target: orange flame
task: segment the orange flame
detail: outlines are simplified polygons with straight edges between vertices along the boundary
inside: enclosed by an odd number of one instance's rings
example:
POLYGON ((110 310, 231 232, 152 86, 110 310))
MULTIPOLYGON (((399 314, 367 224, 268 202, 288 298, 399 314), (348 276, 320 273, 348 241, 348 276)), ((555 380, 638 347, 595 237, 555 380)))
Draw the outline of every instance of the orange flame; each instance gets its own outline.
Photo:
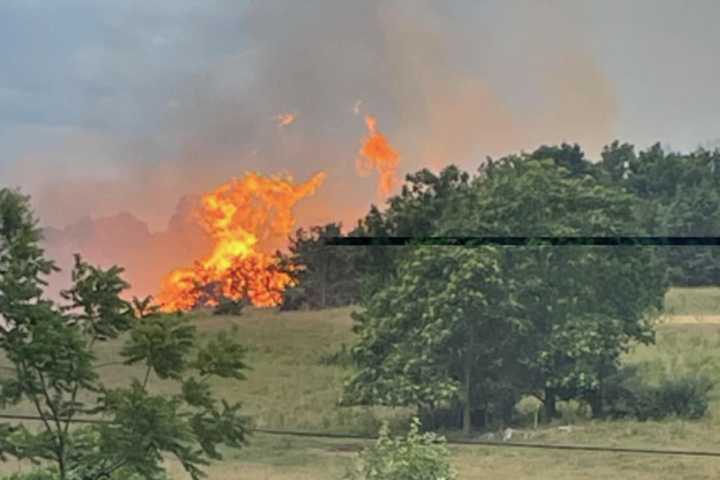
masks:
POLYGON ((297 115, 293 113, 284 113, 276 116, 275 119, 279 127, 283 127, 288 126, 295 122, 297 118, 297 115))
POLYGON ((293 207, 301 199, 313 194, 325 180, 327 174, 320 172, 304 183, 296 185, 290 176, 264 177, 255 173, 248 173, 241 179, 234 179, 203 196, 198 212, 201 223, 215 241, 213 252, 190 268, 180 268, 170 273, 163 279, 157 299, 163 311, 189 310, 199 305, 216 305, 219 298, 223 297, 235 300, 248 299, 254 306, 269 307, 280 304, 285 289, 293 285, 293 280, 287 270, 283 271, 278 264, 277 258, 270 253, 285 240, 294 226, 293 207))
POLYGON ((362 175, 368 175, 374 168, 379 174, 378 189, 380 196, 387 197, 398 183, 397 174, 397 170, 399 163, 400 154, 392 148, 384 135, 377 130, 377 122, 376 118, 366 114, 366 123, 368 131, 368 136, 363 146, 360 151, 360 156, 357 162, 358 173, 362 175))

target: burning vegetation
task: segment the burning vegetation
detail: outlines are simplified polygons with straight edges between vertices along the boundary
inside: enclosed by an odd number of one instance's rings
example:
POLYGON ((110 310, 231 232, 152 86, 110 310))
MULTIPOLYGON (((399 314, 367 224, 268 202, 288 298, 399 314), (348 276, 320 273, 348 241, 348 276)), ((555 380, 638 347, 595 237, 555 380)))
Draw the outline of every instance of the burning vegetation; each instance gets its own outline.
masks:
POLYGON ((292 230, 295 222, 292 211, 296 203, 315 192, 324 181, 327 174, 320 172, 304 183, 296 184, 290 176, 265 177, 256 173, 249 173, 240 179, 234 179, 203 196, 196 214, 201 224, 215 241, 212 251, 193 266, 172 271, 162 281, 161 290, 157 297, 158 303, 164 311, 188 310, 201 306, 216 306, 221 299, 246 300, 258 307, 270 307, 280 304, 284 290, 293 285, 294 281, 290 273, 292 266, 281 266, 273 250, 280 247, 292 230))

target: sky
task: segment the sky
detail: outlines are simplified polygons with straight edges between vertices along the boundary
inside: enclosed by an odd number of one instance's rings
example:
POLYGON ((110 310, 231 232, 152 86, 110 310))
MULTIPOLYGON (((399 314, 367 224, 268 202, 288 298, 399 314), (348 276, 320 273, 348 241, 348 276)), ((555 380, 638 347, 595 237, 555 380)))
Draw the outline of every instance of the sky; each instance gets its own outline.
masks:
POLYGON ((95 218, 127 211, 148 224, 153 232, 163 230, 182 196, 204 192, 249 170, 267 174, 286 172, 301 182, 322 169, 329 177, 317 195, 299 204, 298 220, 310 224, 340 219, 349 224, 378 199, 375 176, 358 176, 354 166, 366 131, 363 115, 371 114, 400 156, 400 174, 455 163, 472 170, 486 157, 532 150, 542 143, 579 142, 593 159, 615 138, 644 148, 657 141, 679 151, 720 145, 720 98, 718 94, 720 30, 714 24, 720 13, 720 3, 714 0, 483 0, 260 0, 123 0, 1 0, 0 5, 0 186, 18 186, 31 195, 42 223, 60 227, 88 216, 95 218), (285 112, 297 115, 294 123, 279 127, 275 117, 285 112))

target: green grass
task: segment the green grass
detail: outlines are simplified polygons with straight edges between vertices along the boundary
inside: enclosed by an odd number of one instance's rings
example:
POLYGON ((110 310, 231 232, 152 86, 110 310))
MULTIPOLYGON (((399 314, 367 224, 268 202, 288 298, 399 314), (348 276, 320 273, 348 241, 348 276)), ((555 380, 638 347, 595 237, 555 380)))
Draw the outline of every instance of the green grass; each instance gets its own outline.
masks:
MULTIPOLYGON (((341 408, 336 405, 347 370, 322 363, 323 357, 352 342, 350 309, 279 313, 273 311, 248 309, 240 318, 195 314, 198 327, 205 334, 236 325, 240 339, 249 349, 248 362, 252 367, 245 382, 220 382, 215 385, 220 394, 233 401, 240 400, 258 426, 356 433, 374 432, 382 418, 397 424, 407 419, 410 411, 375 408, 341 408)), ((639 455, 482 447, 453 446, 453 462, 462 479, 488 478, 499 479, 700 479, 720 477, 720 458, 639 455)), ((224 461, 213 465, 208 471, 211 479, 246 480, 277 479, 340 479, 355 450, 363 446, 363 441, 321 439, 254 434, 248 447, 237 451, 228 450, 224 461)), ((557 424, 534 431, 531 426, 520 427, 530 437, 522 441, 652 448, 675 448, 720 451, 720 396, 716 391, 708 417, 692 422, 676 419, 645 423, 630 421, 595 422, 585 418, 582 412, 565 404, 566 417, 557 424), (569 423, 575 426, 571 432, 559 431, 557 425, 569 423)), ((658 327, 657 346, 635 348, 623 361, 641 365, 650 378, 664 373, 703 372, 720 381, 720 324, 664 324, 658 327)), ((667 297, 668 310, 679 315, 709 315, 720 312, 720 289, 675 289, 667 297)), ((111 385, 126 384, 130 377, 142 373, 134 368, 112 366, 105 369, 104 378, 111 385)), ((119 343, 106 346, 101 352, 102 361, 118 360, 119 343)), ((177 464, 169 460, 168 466, 174 479, 188 478, 177 464)), ((170 392, 171 386, 155 380, 151 383, 156 392, 170 392)), ((2 472, 18 471, 17 463, 2 465, 2 472)))
POLYGON ((720 288, 716 287, 705 287, 701 288, 674 288, 670 290, 666 296, 665 307, 668 314, 673 315, 720 315, 720 288))

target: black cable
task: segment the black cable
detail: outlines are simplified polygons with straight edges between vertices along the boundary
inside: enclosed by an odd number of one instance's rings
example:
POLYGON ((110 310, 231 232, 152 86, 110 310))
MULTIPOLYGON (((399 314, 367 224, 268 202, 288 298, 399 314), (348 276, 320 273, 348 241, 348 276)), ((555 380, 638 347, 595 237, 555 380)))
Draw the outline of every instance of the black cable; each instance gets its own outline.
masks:
MULTIPOLYGON (((635 448, 612 447, 583 445, 545 444, 514 442, 498 442, 454 439, 447 440, 447 444, 452 445, 482 446, 493 447, 524 448, 559 450, 569 450, 614 453, 697 456, 712 457, 720 457, 720 452, 685 450, 666 450, 635 448)), ((271 435, 354 440, 375 440, 379 437, 345 433, 321 432, 276 429, 256 428, 251 431, 257 433, 271 435)), ((42 421, 42 417, 27 415, 14 415, 0 414, 0 419, 42 421)), ((79 419, 71 419, 71 423, 96 424, 113 424, 109 421, 97 419, 79 419)))

